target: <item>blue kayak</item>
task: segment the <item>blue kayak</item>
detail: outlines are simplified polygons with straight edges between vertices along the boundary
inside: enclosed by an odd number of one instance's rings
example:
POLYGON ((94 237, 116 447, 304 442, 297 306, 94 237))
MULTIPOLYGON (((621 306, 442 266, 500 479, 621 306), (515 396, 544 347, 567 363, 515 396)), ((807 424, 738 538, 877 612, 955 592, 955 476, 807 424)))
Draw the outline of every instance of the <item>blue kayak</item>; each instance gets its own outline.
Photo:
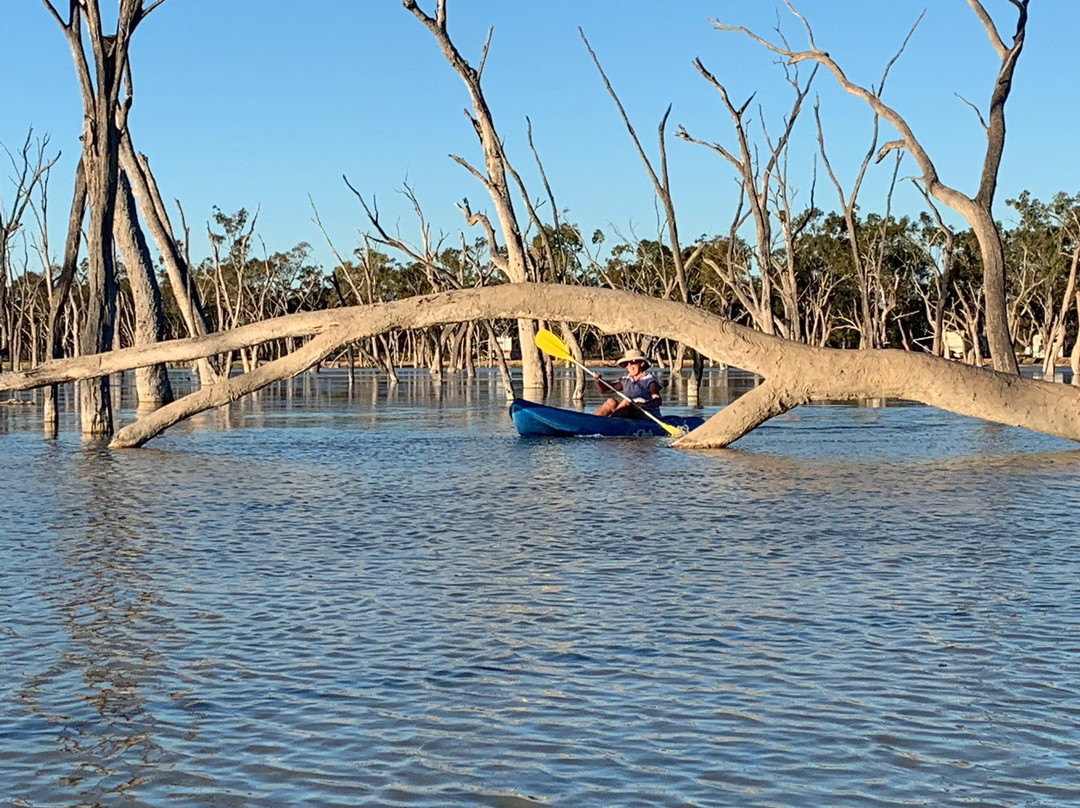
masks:
MULTIPOLYGON (((524 437, 562 437, 585 436, 624 437, 650 437, 667 435, 664 429, 648 418, 636 419, 598 416, 590 414, 547 406, 516 398, 510 406, 510 414, 519 433, 524 437)), ((689 431, 702 425, 706 419, 699 417, 685 417, 666 415, 659 419, 683 431, 689 431)))

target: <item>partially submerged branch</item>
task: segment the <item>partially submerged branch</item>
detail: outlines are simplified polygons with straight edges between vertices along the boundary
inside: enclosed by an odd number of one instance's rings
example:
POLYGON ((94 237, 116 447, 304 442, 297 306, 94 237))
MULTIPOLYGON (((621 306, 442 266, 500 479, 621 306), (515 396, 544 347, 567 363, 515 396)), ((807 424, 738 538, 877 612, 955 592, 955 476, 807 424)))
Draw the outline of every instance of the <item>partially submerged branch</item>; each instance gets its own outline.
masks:
POLYGON ((48 362, 28 372, 0 374, 0 391, 26 389, 56 382, 90 378, 164 361, 184 361, 285 336, 318 335, 296 352, 209 390, 193 394, 123 428, 112 442, 114 447, 139 447, 175 423, 303 371, 349 342, 393 330, 496 318, 530 318, 589 323, 608 333, 646 333, 680 341, 709 357, 764 376, 763 390, 714 415, 708 422, 676 443, 681 448, 717 448, 726 446, 763 422, 799 404, 818 401, 894 398, 912 400, 958 413, 1080 441, 1080 388, 990 371, 926 355, 894 350, 851 351, 817 348, 756 332, 686 304, 609 289, 524 283, 461 290, 377 304, 290 315, 221 334, 136 347, 93 356, 48 362))

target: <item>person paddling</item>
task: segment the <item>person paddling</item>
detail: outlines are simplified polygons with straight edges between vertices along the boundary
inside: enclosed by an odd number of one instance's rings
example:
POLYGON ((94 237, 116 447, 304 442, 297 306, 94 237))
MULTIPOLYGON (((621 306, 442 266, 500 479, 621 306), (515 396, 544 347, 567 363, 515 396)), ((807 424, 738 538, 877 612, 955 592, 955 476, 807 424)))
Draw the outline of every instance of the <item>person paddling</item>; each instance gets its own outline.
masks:
POLYGON ((630 349, 616 363, 628 372, 616 382, 606 382, 599 373, 594 373, 593 377, 602 393, 607 389, 620 391, 633 402, 619 398, 609 398, 594 411, 594 415, 633 418, 645 418, 644 410, 656 417, 660 415, 661 389, 658 380, 651 374, 646 372, 651 365, 648 359, 640 350, 630 349))

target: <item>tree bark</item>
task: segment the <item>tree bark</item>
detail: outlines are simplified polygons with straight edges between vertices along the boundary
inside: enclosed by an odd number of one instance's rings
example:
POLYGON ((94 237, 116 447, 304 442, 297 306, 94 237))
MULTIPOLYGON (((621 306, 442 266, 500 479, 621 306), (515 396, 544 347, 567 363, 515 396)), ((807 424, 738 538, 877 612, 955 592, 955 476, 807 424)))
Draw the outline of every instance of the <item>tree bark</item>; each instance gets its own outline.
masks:
POLYGON ((979 0, 967 0, 983 26, 1002 63, 991 96, 988 122, 983 122, 988 137, 979 189, 974 196, 968 196, 944 184, 933 162, 903 116, 883 102, 879 92, 870 90, 851 81, 830 54, 817 48, 809 24, 798 14, 808 34, 810 49, 799 51, 768 41, 742 26, 729 26, 714 20, 713 24, 720 30, 742 33, 793 64, 810 60, 827 68, 845 91, 861 99, 898 131, 899 138, 882 146, 877 160, 894 150, 903 149, 911 155, 922 173, 920 180, 930 194, 960 213, 970 224, 978 239, 983 261, 983 289, 986 300, 986 327, 993 365, 998 370, 1018 375, 1019 370, 1009 328, 1005 292, 1005 264, 1002 240, 991 211, 1005 140, 1005 105, 1011 90, 1014 71, 1025 40, 1028 0, 1011 0, 1019 12, 1012 46, 1005 45, 993 21, 979 0))
POLYGON ((107 354, 50 362, 24 372, 0 374, 0 390, 22 390, 57 382, 83 379, 163 361, 185 361, 288 336, 317 335, 292 354, 177 401, 123 428, 112 442, 114 448, 138 447, 190 415, 230 402, 271 383, 299 373, 350 342, 395 329, 415 329, 468 320, 515 317, 589 323, 608 333, 648 333, 682 342, 715 359, 764 377, 763 391, 714 415, 706 424, 673 444, 681 448, 718 448, 726 446, 775 415, 800 404, 817 401, 892 398, 915 401, 961 414, 1080 441, 1080 389, 959 364, 924 354, 879 349, 859 351, 818 348, 766 335, 681 303, 614 290, 527 283, 468 289, 365 306, 296 314, 204 337, 122 349, 107 354))
MULTIPOLYGON (((507 160, 481 85, 482 72, 487 52, 486 45, 478 67, 473 67, 460 53, 448 34, 446 18, 446 0, 438 0, 435 18, 418 8, 416 0, 404 0, 403 5, 432 32, 445 57, 466 85, 474 111, 470 118, 484 153, 486 176, 482 175, 460 158, 453 158, 482 182, 492 200, 503 233, 505 260, 499 263, 511 282, 518 283, 528 280, 524 245, 519 224, 514 210, 507 177, 507 160)), ((544 376, 539 353, 534 344, 536 328, 532 321, 520 320, 518 326, 522 363, 522 386, 529 391, 543 390, 544 376)), ((493 257, 499 253, 489 224, 487 230, 493 257)), ((480 222, 484 217, 466 212, 470 226, 480 222)))
MULTIPOLYGON (((87 192, 83 162, 81 158, 76 168, 75 183, 69 217, 63 264, 55 286, 50 288, 48 318, 46 336, 47 346, 46 355, 48 359, 59 359, 63 354, 62 312, 68 301, 77 266, 81 240, 82 224, 85 214, 87 192)), ((46 387, 44 398, 43 417, 43 429, 46 438, 55 438, 58 433, 58 413, 57 409, 58 387, 54 384, 46 387)))
MULTIPOLYGON (((161 295, 144 235, 138 223, 135 203, 127 176, 122 173, 119 178, 115 225, 114 229, 119 251, 124 262, 132 292, 134 316, 134 343, 141 344, 160 342, 164 335, 164 319, 161 295)), ((172 400, 172 392, 166 367, 162 362, 154 365, 136 369, 135 376, 137 394, 140 407, 160 405, 172 400)))
POLYGON ((1070 356, 1070 366, 1073 374, 1072 379, 1072 385, 1080 389, 1080 290, 1075 294, 1075 303, 1078 321, 1078 331, 1070 356))
MULTIPOLYGON (((129 133, 125 131, 120 140, 120 157, 121 167, 132 182, 132 190, 139 204, 144 220, 161 256, 177 306, 190 336, 200 336, 209 332, 209 327, 197 288, 191 277, 190 267, 179 248, 159 190, 145 158, 135 152, 129 133)), ((214 384, 219 374, 207 357, 198 361, 198 371, 202 385, 214 384)))

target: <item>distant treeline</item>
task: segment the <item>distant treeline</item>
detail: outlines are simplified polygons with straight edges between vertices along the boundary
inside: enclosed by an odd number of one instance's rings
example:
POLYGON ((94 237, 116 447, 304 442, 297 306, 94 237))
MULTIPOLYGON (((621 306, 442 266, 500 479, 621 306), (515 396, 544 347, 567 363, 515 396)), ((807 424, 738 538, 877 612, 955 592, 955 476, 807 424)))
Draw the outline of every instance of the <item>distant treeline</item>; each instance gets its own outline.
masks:
MULTIPOLYGON (((842 216, 811 208, 788 224, 785 238, 762 267, 751 245, 737 235, 703 236, 682 251, 691 302, 734 321, 804 343, 832 347, 897 347, 978 361, 984 360, 982 274, 978 247, 970 231, 955 232, 927 214, 914 218, 868 214, 856 219, 857 246, 842 216)), ((213 255, 192 266, 191 276, 212 330, 229 329, 292 312, 367 304, 458 288, 503 283, 484 240, 431 250, 423 260, 399 259, 373 237, 331 269, 317 265, 307 242, 280 253, 255 250, 262 242, 246 209, 228 215, 216 210, 210 236, 213 255)), ((1007 203, 1018 213, 1015 228, 1001 227, 1007 251, 1010 330, 1019 355, 1038 359, 1075 342, 1077 330, 1075 276, 1080 247, 1080 197, 1060 193, 1047 203, 1025 194, 1007 203)), ((586 237, 577 226, 562 224, 528 236, 532 280, 623 289, 661 298, 680 298, 672 252, 659 239, 609 245, 599 229, 586 237)), ((4 271, 0 276, 0 368, 17 369, 44 362, 49 304, 47 286, 31 252, 12 238, 5 240, 4 271)), ((466 324, 388 335, 354 347, 359 364, 430 365, 436 354, 455 367, 491 358, 491 335, 466 324)), ((61 315, 62 355, 77 356, 79 323, 87 286, 84 260, 61 315)), ((133 344, 135 317, 131 285, 121 261, 118 276, 115 348, 133 344)), ((165 315, 165 338, 186 337, 187 331, 166 272, 158 273, 165 315)), ((284 341, 265 344, 240 357, 247 368, 289 352, 294 346, 284 341)), ((589 355, 618 350, 617 344, 604 345, 589 326, 578 327, 579 340, 589 355)), ((659 358, 675 356, 673 346, 655 345, 659 358)), ((496 334, 515 334, 509 323, 498 323, 496 334)))

